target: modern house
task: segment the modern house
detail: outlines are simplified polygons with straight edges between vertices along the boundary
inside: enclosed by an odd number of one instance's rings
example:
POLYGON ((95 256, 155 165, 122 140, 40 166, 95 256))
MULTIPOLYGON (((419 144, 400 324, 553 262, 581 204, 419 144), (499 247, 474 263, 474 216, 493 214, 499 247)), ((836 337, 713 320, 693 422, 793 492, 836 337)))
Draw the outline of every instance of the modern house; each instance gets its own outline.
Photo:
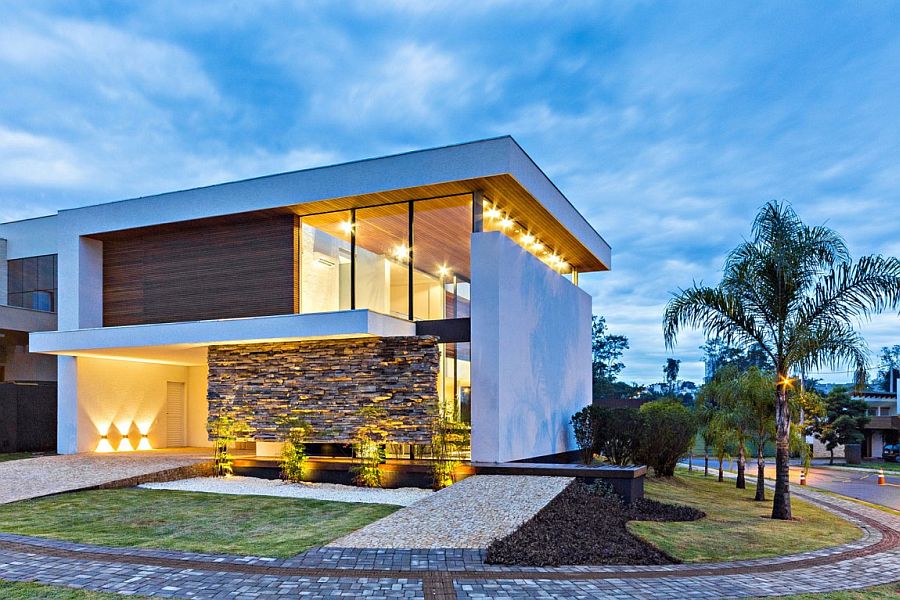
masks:
POLYGON ((431 440, 431 416, 438 410, 472 426, 472 460, 502 462, 562 454, 575 448, 569 424, 570 415, 591 402, 591 298, 578 285, 578 274, 610 268, 610 247, 510 136, 67 210, 45 218, 0 225, 10 283, 16 279, 16 261, 37 261, 38 283, 8 289, 8 303, 57 312, 58 324, 23 327, 30 332, 29 351, 58 361, 58 452, 210 445, 208 423, 225 414, 243 419, 258 456, 277 454, 286 420, 297 416, 309 421, 322 448, 351 442, 366 418, 362 407, 378 406, 397 455, 412 455, 431 440), (42 269, 53 264, 53 286, 42 269))
POLYGON ((864 400, 868 406, 867 412, 870 419, 864 429, 865 440, 862 445, 862 453, 863 457, 881 458, 883 447, 889 444, 897 444, 900 440, 900 389, 896 392, 889 392, 866 390, 852 394, 853 398, 864 400))

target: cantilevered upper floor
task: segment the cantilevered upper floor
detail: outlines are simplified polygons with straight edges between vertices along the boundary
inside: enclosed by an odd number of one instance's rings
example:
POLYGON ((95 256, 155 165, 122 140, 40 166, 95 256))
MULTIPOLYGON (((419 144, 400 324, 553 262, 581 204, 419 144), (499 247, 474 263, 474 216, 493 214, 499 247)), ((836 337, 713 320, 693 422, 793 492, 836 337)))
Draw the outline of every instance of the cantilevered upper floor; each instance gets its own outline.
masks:
POLYGON ((577 281, 578 273, 609 269, 611 248, 510 136, 479 141, 60 211, 51 218, 0 225, 0 238, 8 240, 9 260, 41 259, 53 268, 51 299, 39 288, 26 298, 41 305, 28 307, 59 311, 59 331, 284 315, 366 310, 409 321, 468 318, 472 264, 471 235, 486 231, 500 231, 561 275, 577 281))

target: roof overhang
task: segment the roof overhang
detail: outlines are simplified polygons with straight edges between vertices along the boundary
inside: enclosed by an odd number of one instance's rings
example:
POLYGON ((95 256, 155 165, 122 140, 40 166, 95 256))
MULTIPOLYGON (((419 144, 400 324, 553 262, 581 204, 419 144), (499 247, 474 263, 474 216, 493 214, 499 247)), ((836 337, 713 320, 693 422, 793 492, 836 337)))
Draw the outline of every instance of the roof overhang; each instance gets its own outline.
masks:
POLYGON ((411 336, 416 335, 415 323, 367 310, 352 310, 336 312, 154 324, 58 331, 37 332, 30 335, 30 351, 48 354, 89 357, 182 365, 205 365, 207 346, 240 343, 262 343, 378 336, 383 337, 411 336))
POLYGON ((544 241, 555 246, 577 270, 584 272, 609 269, 611 264, 611 249, 606 242, 513 139, 509 136, 328 166, 63 211, 59 213, 65 222, 65 230, 98 237, 125 230, 203 219, 258 212, 285 211, 306 214, 388 202, 483 191, 488 199, 524 222, 544 241))

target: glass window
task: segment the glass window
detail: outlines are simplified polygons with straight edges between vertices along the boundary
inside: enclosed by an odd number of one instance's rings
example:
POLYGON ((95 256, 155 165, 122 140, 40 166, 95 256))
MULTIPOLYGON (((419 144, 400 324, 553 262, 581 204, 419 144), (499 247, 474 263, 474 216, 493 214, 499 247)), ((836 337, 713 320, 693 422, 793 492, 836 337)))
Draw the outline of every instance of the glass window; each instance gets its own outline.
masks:
POLYGON ((355 308, 366 309, 407 319, 409 315, 409 264, 411 256, 409 241, 409 202, 356 210, 356 263, 355 308))
POLYGON ((472 205, 471 196, 465 195, 414 202, 413 235, 413 253, 414 319, 421 320, 456 318, 468 315, 468 292, 470 277, 470 253, 472 226, 472 205))
POLYGON ((45 255, 8 261, 8 292, 6 301, 8 305, 36 310, 51 312, 56 311, 57 263, 56 255, 45 255))
POLYGON ((444 415, 451 420, 467 423, 471 423, 471 359, 470 342, 463 343, 451 343, 439 344, 441 355, 441 361, 439 373, 439 392, 440 406, 444 415))
POLYGON ((300 299, 300 313, 328 312, 351 309, 351 235, 352 227, 350 210, 319 215, 304 216, 301 221, 300 299))
POLYGON ((22 273, 22 260, 10 260, 8 263, 8 292, 11 294, 18 294, 24 291, 22 273))

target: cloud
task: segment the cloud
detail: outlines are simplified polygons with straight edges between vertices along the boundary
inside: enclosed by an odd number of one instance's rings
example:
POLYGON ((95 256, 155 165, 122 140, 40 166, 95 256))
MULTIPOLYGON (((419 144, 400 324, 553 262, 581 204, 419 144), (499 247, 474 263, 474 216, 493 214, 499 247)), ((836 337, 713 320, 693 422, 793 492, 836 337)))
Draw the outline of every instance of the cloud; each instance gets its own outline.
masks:
MULTIPOLYGON (((55 209, 504 134, 512 134, 613 247, 613 272, 584 275, 581 284, 593 294, 595 311, 606 316, 611 331, 630 336, 624 380, 659 381, 666 356, 659 320, 670 293, 695 281, 718 283, 724 255, 748 234, 755 211, 770 198, 789 200, 808 223, 827 223, 845 235, 854 255, 900 252, 894 214, 900 198, 900 120, 892 118, 900 101, 900 9, 887 5, 848 8, 804 5, 730 6, 716 13, 689 5, 634 3, 581 4, 484 2, 465 12, 446 2, 330 3, 190 3, 166 1, 117 5, 20 5, 5 9, 0 29, 0 89, 9 90, 0 108, 0 218, 51 212, 55 209)), ((674 352, 687 379, 702 379, 699 332, 684 332, 674 352)), ((895 314, 862 326, 873 349, 892 342, 898 327, 895 314)))

